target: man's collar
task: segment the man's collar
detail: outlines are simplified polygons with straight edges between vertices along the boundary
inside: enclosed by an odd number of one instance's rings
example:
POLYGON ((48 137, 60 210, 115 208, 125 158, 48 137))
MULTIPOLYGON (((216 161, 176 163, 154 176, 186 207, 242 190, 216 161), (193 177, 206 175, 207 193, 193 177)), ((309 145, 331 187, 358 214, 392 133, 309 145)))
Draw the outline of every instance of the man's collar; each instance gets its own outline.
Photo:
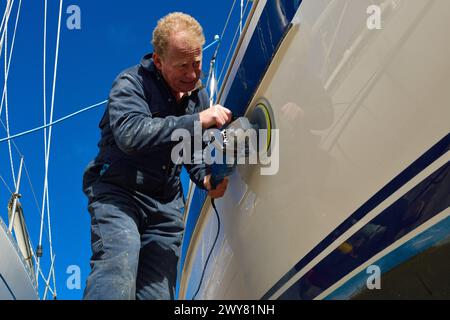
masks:
POLYGON ((156 69, 154 65, 152 57, 153 55, 153 53, 148 53, 141 59, 140 64, 145 70, 152 72, 156 69))

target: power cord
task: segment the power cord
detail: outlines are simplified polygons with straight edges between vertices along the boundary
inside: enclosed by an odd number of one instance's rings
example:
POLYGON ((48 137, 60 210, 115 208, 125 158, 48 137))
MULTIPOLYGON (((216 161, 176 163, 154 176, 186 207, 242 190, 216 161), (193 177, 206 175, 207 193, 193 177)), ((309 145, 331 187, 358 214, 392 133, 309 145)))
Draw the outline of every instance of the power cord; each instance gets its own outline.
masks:
POLYGON ((216 215, 217 219, 218 226, 216 235, 212 246, 206 260, 202 273, 198 287, 194 295, 193 294, 192 300, 196 300, 195 299, 201 287, 206 269, 210 258, 215 246, 218 239, 218 237, 220 233, 220 218, 213 198, 211 198, 211 203, 216 215))

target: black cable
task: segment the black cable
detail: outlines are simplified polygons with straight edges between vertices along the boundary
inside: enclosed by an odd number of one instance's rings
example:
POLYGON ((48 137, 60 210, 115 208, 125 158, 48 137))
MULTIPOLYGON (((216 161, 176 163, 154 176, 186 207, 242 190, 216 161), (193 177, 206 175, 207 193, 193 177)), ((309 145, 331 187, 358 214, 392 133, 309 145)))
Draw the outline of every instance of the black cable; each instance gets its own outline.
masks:
POLYGON ((218 226, 216 235, 214 241, 207 258, 204 266, 199 284, 197 289, 195 293, 192 298, 192 300, 195 300, 195 298, 199 291, 201 287, 206 269, 210 258, 216 244, 220 231, 220 218, 213 198, 211 198, 211 202, 212 206, 214 209, 217 219, 218 226))

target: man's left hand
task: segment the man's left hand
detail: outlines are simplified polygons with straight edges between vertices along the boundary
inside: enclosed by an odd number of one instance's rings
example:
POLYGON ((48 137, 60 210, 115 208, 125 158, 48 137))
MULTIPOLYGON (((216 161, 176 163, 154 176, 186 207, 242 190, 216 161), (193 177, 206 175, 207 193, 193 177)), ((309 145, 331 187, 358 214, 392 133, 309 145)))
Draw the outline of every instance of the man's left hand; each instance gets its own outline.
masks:
POLYGON ((212 189, 210 181, 211 177, 211 173, 204 178, 204 185, 208 191, 208 196, 209 196, 214 199, 223 197, 224 194, 227 188, 228 182, 228 177, 226 177, 217 185, 215 189, 212 189))

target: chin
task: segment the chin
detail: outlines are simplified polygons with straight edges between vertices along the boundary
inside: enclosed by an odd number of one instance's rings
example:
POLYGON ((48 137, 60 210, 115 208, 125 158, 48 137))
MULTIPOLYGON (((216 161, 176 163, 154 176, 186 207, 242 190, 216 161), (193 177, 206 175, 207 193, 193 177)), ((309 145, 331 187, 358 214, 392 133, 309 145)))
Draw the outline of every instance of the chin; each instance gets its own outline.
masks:
POLYGON ((194 85, 184 85, 179 87, 182 88, 181 92, 188 92, 194 90, 195 86, 196 83, 192 84, 194 85))

